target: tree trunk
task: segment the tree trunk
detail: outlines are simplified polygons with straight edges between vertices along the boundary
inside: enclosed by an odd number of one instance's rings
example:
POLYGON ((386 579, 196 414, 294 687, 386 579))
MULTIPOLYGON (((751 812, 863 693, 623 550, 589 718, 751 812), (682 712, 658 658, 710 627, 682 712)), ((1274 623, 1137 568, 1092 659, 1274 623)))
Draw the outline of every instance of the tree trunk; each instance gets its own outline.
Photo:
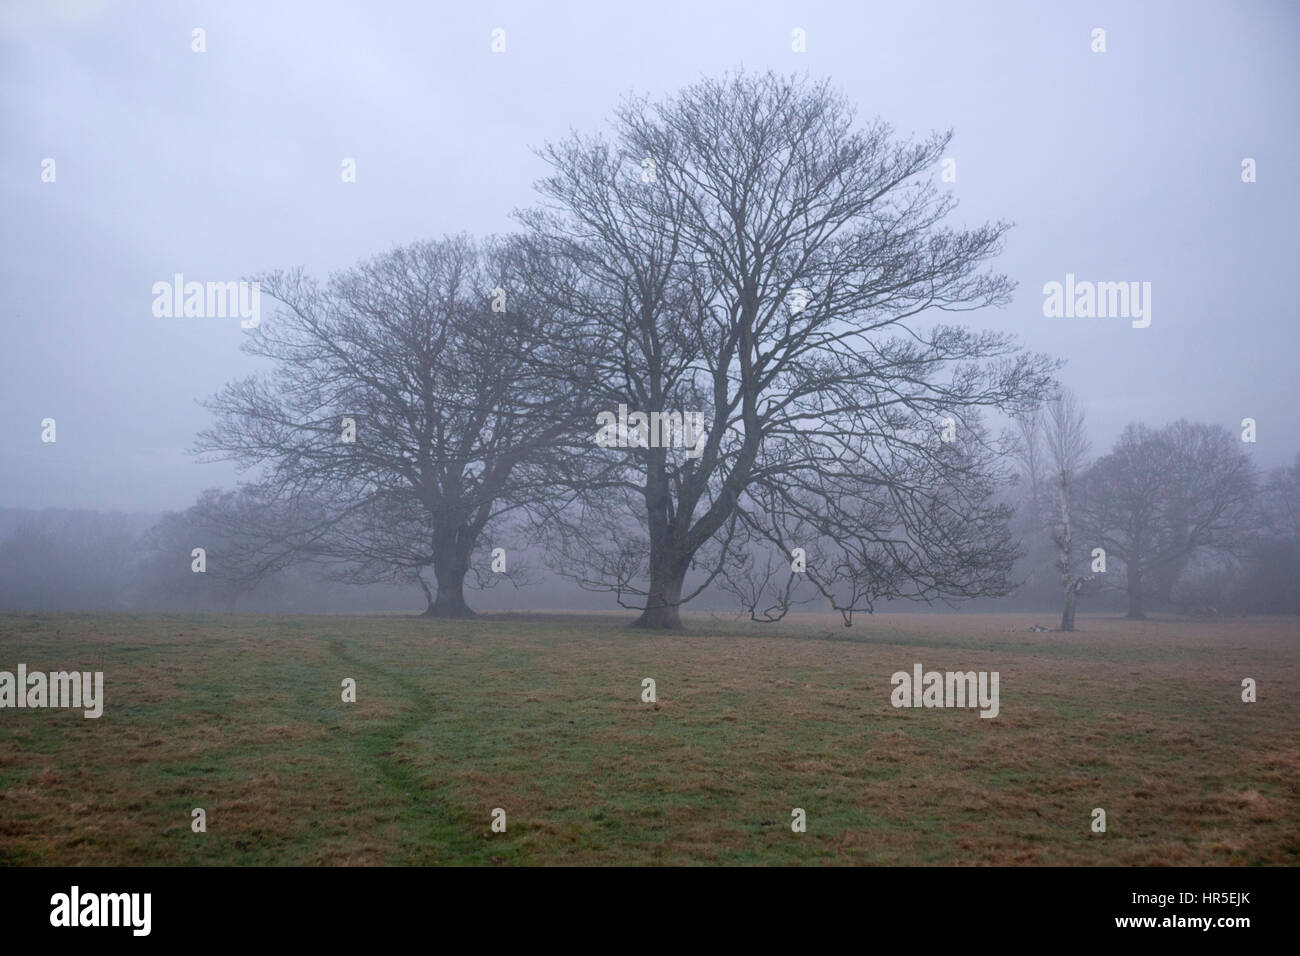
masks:
POLYGON ((1071 581, 1065 589, 1065 601, 1060 631, 1067 632, 1073 632, 1075 628, 1075 614, 1077 598, 1077 588, 1071 581))
POLYGON ((1077 588, 1071 564, 1072 538, 1070 507, 1070 486, 1068 473, 1063 467, 1058 476, 1058 493, 1061 521, 1061 528, 1058 540, 1058 564, 1064 589, 1064 607, 1060 630, 1071 633, 1074 629, 1075 610, 1077 598, 1077 588))
MULTIPOLYGON (((670 519, 670 493, 661 457, 656 466, 648 470, 645 495, 650 543, 650 581, 644 611, 631 626, 648 629, 673 630, 682 629, 680 606, 685 576, 690 564, 690 555, 684 553, 683 540, 670 519)), ((683 516, 679 514, 676 520, 681 521, 683 516)))
POLYGON ((686 570, 689 563, 658 551, 652 551, 651 568, 651 582, 644 610, 631 626, 636 628, 671 630, 682 629, 679 610, 686 570))
POLYGON ((462 554, 456 547, 440 548, 434 562, 434 570, 437 586, 436 597, 423 615, 438 618, 470 618, 476 616, 464 598, 464 580, 468 571, 468 555, 462 554))
POLYGON ((1127 568, 1128 619, 1145 619, 1143 604, 1143 585, 1141 573, 1135 562, 1130 561, 1127 568))

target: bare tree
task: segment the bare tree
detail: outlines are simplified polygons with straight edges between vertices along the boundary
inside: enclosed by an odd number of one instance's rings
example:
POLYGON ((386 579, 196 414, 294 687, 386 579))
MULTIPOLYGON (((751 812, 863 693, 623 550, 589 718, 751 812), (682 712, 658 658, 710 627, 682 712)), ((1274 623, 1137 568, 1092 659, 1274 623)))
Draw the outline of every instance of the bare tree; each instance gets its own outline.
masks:
POLYGON ((526 360, 533 351, 544 356, 556 337, 545 312, 512 277, 517 248, 511 243, 478 244, 461 236, 399 248, 333 277, 323 288, 298 271, 262 277, 262 289, 283 307, 251 333, 244 349, 275 362, 274 372, 230 384, 209 403, 219 422, 199 436, 198 452, 265 468, 263 486, 293 517, 276 535, 283 550, 342 563, 353 580, 393 579, 424 583, 423 572, 431 567, 438 590, 427 613, 448 618, 472 615, 463 593, 475 550, 506 516, 550 492, 530 466, 560 453, 556 439, 572 431, 573 390, 583 379, 571 369, 565 381, 549 378, 526 360))
POLYGON ((1255 527, 1254 515, 1259 483, 1258 472, 1237 435, 1225 428, 1180 420, 1161 430, 1171 452, 1168 462, 1170 496, 1167 505, 1169 559, 1156 564, 1154 593, 1167 607, 1175 585, 1194 556, 1209 554, 1234 563, 1240 559, 1255 527))
POLYGON ((1040 526, 1048 530, 1056 553, 1055 565, 1060 579, 1064 603, 1060 631, 1074 631, 1078 594, 1092 576, 1081 571, 1076 552, 1074 515, 1077 504, 1079 479, 1086 466, 1089 446, 1083 409, 1071 391, 1061 390, 1041 407, 1020 416, 1018 422, 1021 439, 1019 455, 1030 489, 1030 506, 1040 526))
POLYGON ((282 585, 282 573, 295 558, 275 545, 265 529, 280 524, 275 503, 257 485, 245 485, 236 490, 206 489, 186 511, 165 514, 144 537, 138 572, 140 597, 149 606, 238 609, 242 600, 277 595, 282 585))
POLYGON ((1295 460, 1289 465, 1276 468, 1270 472, 1261 497, 1262 526, 1265 536, 1300 543, 1300 453, 1295 460))
POLYGON ((945 152, 950 135, 899 143, 881 121, 859 129, 849 104, 827 86, 769 74, 702 81, 657 106, 635 98, 619 109, 615 143, 576 135, 542 151, 553 172, 538 185, 547 203, 521 214, 540 250, 536 272, 533 285, 574 323, 565 339, 599 364, 588 410, 699 411, 707 428, 691 456, 663 446, 612 450, 617 468, 580 488, 585 504, 550 516, 550 532, 564 552, 564 567, 585 585, 639 598, 641 627, 680 627, 679 607, 717 576, 734 556, 732 533, 836 542, 841 582, 856 581, 839 603, 846 609, 871 606, 863 598, 907 595, 926 566, 935 569, 916 591, 923 596, 982 593, 1000 579, 978 556, 1004 557, 1004 550, 968 534, 993 529, 999 516, 983 495, 997 450, 979 426, 980 409, 1018 410, 1044 390, 1052 363, 1021 352, 1007 336, 939 323, 932 314, 1005 304, 1013 284, 981 268, 1001 247, 1005 223, 960 231, 940 225, 956 204, 927 174, 945 152), (944 418, 966 443, 962 455, 940 437, 944 418), (698 565, 704 583, 687 593, 685 577, 698 565))
POLYGON ((1255 528, 1243 565, 1244 574, 1237 598, 1240 607, 1271 613, 1300 614, 1300 454, 1291 464, 1271 470, 1257 497, 1255 528))
MULTIPOLYGON (((296 515, 293 530, 277 532, 275 540, 299 542, 294 553, 307 561, 321 563, 324 578, 355 585, 386 584, 416 584, 426 596, 425 617, 445 616, 438 605, 437 574, 430 574, 435 562, 433 544, 439 529, 428 509, 413 495, 376 497, 367 507, 348 509, 341 507, 323 508, 317 501, 313 516, 296 515), (341 521, 331 516, 347 509, 347 518, 341 521)), ((502 503, 503 511, 480 532, 478 545, 472 550, 465 581, 476 590, 487 590, 509 581, 516 589, 531 582, 530 568, 517 557, 524 546, 502 503), (498 548, 512 555, 494 570, 486 570, 497 563, 492 552, 498 548)))
POLYGON ((1199 553, 1237 554, 1247 542, 1253 521, 1251 510, 1257 484, 1256 471, 1235 436, 1223 427, 1179 421, 1158 431, 1139 424, 1128 426, 1111 453, 1098 460, 1088 472, 1079 521, 1093 541, 1124 563, 1129 618, 1144 618, 1151 592, 1164 599, 1189 561, 1199 553))

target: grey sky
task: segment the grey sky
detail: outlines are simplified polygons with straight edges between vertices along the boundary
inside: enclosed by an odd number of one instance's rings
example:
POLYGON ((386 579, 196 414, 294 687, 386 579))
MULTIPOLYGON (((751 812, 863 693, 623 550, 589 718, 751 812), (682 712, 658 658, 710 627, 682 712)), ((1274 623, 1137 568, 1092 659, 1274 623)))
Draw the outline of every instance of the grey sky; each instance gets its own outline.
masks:
POLYGON ((1021 284, 1012 307, 971 315, 970 322, 1013 330, 1031 347, 1069 359, 1061 378, 1085 401, 1095 448, 1104 452, 1129 420, 1159 425, 1182 416, 1235 428, 1248 415, 1260 423, 1254 458, 1265 467, 1291 460, 1300 448, 1295 294, 1296 251, 1300 6, 1290 3, 544 3, 129 3, 5 0, 0 12, 0 270, 5 290, 0 358, 0 506, 179 509, 203 487, 233 483, 229 467, 197 464, 183 452, 209 417, 195 402, 255 367, 240 351, 239 319, 154 318, 151 286, 181 271, 189 280, 218 281, 300 264, 319 277, 395 245, 455 231, 507 231, 511 209, 530 204, 542 166, 530 149, 569 130, 602 128, 623 92, 669 93, 701 76, 739 67, 828 76, 868 115, 880 114, 903 134, 953 126, 960 223, 1000 217, 1017 223, 998 266, 1021 284), (1042 286, 1072 272, 1081 280, 1152 282, 1152 325, 1134 330, 1127 319, 1045 319, 1042 286), (56 418, 58 443, 42 444, 40 421, 56 418), (1258 182, 1241 182, 1242 158, 1257 160, 1258 182), (1105 28, 1107 53, 1090 52, 1092 28, 1105 28), (492 28, 506 29, 506 53, 490 52, 492 28), (343 158, 356 158, 357 183, 340 181, 343 158), (207 53, 191 52, 192 28, 205 28, 207 53), (792 29, 806 30, 807 53, 791 52, 792 29), (56 160, 57 181, 42 183, 42 159, 56 160))

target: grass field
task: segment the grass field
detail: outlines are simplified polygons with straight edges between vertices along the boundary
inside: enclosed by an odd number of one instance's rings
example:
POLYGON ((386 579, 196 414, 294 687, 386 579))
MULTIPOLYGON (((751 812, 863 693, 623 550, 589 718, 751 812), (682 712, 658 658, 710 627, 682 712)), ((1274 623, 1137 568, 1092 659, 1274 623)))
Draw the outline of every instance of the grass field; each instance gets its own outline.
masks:
POLYGON ((766 627, 688 614, 688 634, 628 632, 619 617, 507 615, 453 623, 394 617, 164 615, 0 615, 0 670, 103 670, 105 714, 95 721, 70 710, 0 709, 0 864, 145 864, 1297 864, 1300 855, 1300 624, 1282 619, 1135 622, 1085 617, 1074 635, 1026 632, 1049 615, 876 615, 845 629, 832 619, 804 617, 766 627), (889 677, 919 662, 928 670, 998 670, 1001 714, 982 720, 975 710, 893 708, 889 677), (1242 677, 1258 680, 1259 702, 1241 702, 1242 677), (640 702, 644 677, 656 680, 658 705, 640 702), (208 832, 190 831, 194 807, 206 809, 208 832), (357 703, 341 702, 341 681, 357 680, 357 703), (794 807, 807 810, 807 833, 791 832, 794 807), (1107 812, 1107 833, 1090 831, 1095 806, 1107 812), (491 812, 506 810, 507 832, 491 832, 491 812))

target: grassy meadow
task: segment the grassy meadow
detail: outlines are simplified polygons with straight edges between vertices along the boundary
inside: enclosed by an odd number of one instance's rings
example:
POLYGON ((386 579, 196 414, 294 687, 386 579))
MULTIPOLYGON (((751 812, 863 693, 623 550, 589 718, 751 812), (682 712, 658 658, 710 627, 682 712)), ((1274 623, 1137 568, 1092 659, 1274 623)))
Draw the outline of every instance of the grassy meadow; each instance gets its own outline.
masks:
POLYGON ((390 616, 0 614, 0 671, 103 670, 104 715, 87 720, 79 710, 0 709, 0 865, 512 865, 723 864, 1008 865, 1297 864, 1300 855, 1300 625, 1289 619, 1152 620, 1083 617, 1075 634, 1028 632, 1051 615, 875 615, 844 629, 836 618, 804 615, 766 626, 688 613, 686 634, 630 632, 623 617, 591 615, 501 615, 454 623, 390 616), (928 670, 994 670, 1000 672, 1000 715, 982 720, 975 709, 894 709, 889 675, 919 662, 928 670), (1257 679, 1259 702, 1241 702, 1242 677, 1257 679), (1108 832, 1090 831, 1094 807, 1106 809, 1108 832), (190 830, 194 807, 207 810, 207 833, 190 830), (641 702, 641 681, 656 680, 657 704, 641 702), (342 679, 356 679, 357 703, 341 701, 342 679), (790 830, 795 806, 807 811, 807 832, 790 830), (491 832, 492 809, 506 810, 506 833, 491 832))

